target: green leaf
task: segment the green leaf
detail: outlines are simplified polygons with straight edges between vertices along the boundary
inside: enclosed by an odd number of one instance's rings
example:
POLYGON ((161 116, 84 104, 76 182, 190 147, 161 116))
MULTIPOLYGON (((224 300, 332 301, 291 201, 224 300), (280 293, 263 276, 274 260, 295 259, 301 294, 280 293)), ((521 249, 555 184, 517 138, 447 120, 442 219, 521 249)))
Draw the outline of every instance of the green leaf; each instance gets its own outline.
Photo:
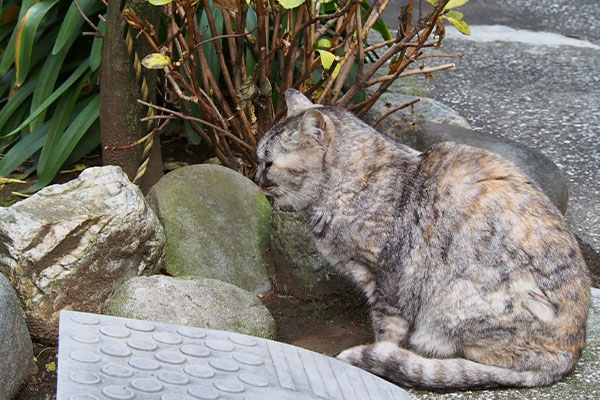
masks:
MULTIPOLYGON (((202 50, 204 54, 212 74, 217 82, 219 81, 221 69, 213 41, 202 46, 202 50)), ((222 35, 223 31, 223 15, 221 9, 214 6, 213 1, 209 1, 211 11, 214 17, 216 30, 218 35, 222 35)), ((199 24, 199 28, 204 30, 202 40, 207 40, 212 37, 207 18, 206 13, 202 13, 199 24)), ((221 43, 221 39, 219 39, 219 43, 221 43)))
POLYGON ((47 122, 36 129, 32 132, 26 135, 11 148, 0 161, 0 176, 7 176, 15 170, 20 165, 38 151, 42 147, 48 130, 49 122, 47 122))
POLYGON ((201 141, 201 137, 194 130, 191 126, 188 121, 184 120, 183 122, 185 131, 187 135, 188 139, 189 142, 195 145, 199 145, 201 141))
POLYGON ((11 98, 8 101, 0 110, 0 132, 2 132, 3 128, 7 121, 11 118, 13 114, 19 107, 31 94, 34 90, 37 83, 36 77, 32 77, 26 84, 22 86, 18 92, 11 98))
MULTIPOLYGON (((0 76, 4 76, 8 71, 11 67, 14 62, 15 58, 15 43, 18 31, 17 29, 14 29, 8 44, 4 52, 0 61, 0 76)), ((20 10, 17 25, 18 25, 24 16, 35 0, 23 0, 20 10)))
POLYGON ((78 161, 83 157, 87 155, 97 148, 101 145, 101 133, 99 120, 97 120, 88 130, 83 136, 77 144, 67 159, 63 164, 63 166, 72 164, 78 161))
MULTIPOLYGON (((81 32, 81 28, 84 22, 84 20, 73 1, 66 13, 63 21, 61 25, 59 33, 52 50, 52 54, 56 54, 63 49, 63 47, 76 38, 80 36, 81 32)), ((100 10, 104 7, 101 2, 94 0, 77 0, 78 3, 85 15, 88 16, 100 10)))
POLYGON ((82 137, 96 121, 99 116, 99 109, 100 95, 98 94, 87 100, 87 103, 79 114, 75 118, 64 133, 61 136, 60 140, 53 145, 52 153, 57 155, 51 158, 43 171, 38 170, 38 181, 32 188, 33 191, 38 190, 49 184, 82 137))
POLYGON ((305 2, 304 0, 277 0, 278 3, 281 4, 282 7, 286 9, 293 9, 299 6, 305 2))
POLYGON ((147 0, 149 3, 156 6, 160 6, 168 4, 174 0, 147 0))
POLYGON ((466 35, 470 35, 470 30, 468 24, 464 21, 446 16, 446 14, 442 17, 446 19, 450 22, 455 26, 458 31, 466 35))
POLYGON ((71 86, 76 82, 79 77, 89 69, 89 59, 85 59, 80 65, 66 81, 57 89, 35 110, 31 112, 30 116, 15 129, 6 135, 0 137, 1 138, 6 138, 14 135, 17 133, 29 124, 55 101, 71 86))
POLYGON ((330 48, 332 45, 331 41, 329 39, 325 38, 322 38, 318 40, 317 45, 318 48, 330 48))
POLYGON ((457 20, 462 20, 464 16, 463 13, 453 10, 449 10, 451 11, 447 11, 443 16, 443 17, 456 19, 457 20))
POLYGON ((143 58, 141 62, 143 66, 149 69, 162 69, 170 64, 171 61, 169 57, 160 53, 151 53, 143 58))
MULTIPOLYGON (((103 38, 101 37, 95 37, 93 41, 91 49, 89 58, 90 68, 94 71, 98 70, 101 63, 102 48, 103 38)), ((105 33, 105 23, 101 21, 98 25, 98 27, 103 34, 105 33)))
POLYGON ((17 33, 15 45, 16 85, 22 85, 29 72, 31 59, 31 55, 37 30, 43 18, 46 14, 59 0, 42 0, 31 7, 22 19, 17 29, 17 33))

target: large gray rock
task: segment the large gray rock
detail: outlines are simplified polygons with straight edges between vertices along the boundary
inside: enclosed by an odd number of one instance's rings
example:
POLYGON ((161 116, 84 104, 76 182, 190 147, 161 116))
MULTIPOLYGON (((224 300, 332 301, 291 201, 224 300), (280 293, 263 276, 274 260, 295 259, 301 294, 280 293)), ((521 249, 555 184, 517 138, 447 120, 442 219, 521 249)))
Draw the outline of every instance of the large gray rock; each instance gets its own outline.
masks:
POLYGON ((176 276, 196 276, 217 279, 234 284, 255 294, 265 292, 271 287, 263 260, 263 256, 269 245, 269 227, 271 215, 271 208, 266 198, 258 192, 258 188, 253 182, 232 170, 221 166, 204 164, 187 166, 175 170, 166 175, 152 187, 147 196, 149 201, 165 228, 167 239, 167 267, 170 273, 176 276))
POLYGON ((0 399, 11 399, 28 376, 33 362, 32 347, 32 343, 15 294, 11 286, 4 276, 0 273, 0 399))
POLYGON ((130 183, 127 177, 119 167, 110 166, 85 169, 77 179, 64 184, 49 186, 31 197, 8 208, 0 208, 0 272, 7 277, 16 291, 32 336, 48 341, 56 341, 58 332, 58 317, 61 308, 89 312, 99 312, 105 299, 126 280, 137 275, 154 273, 163 265, 165 256, 163 228, 136 185, 130 183))
POLYGON ((271 339, 275 338, 275 323, 269 312, 256 296, 234 285, 217 280, 204 278, 178 278, 157 275, 150 277, 139 277, 133 278, 122 285, 109 300, 106 311, 109 315, 146 320, 237 332, 271 339))
MULTIPOLYGON (((411 114, 406 111, 394 113, 378 124, 377 129, 384 134, 404 144, 421 151, 438 142, 449 141, 481 148, 502 156, 513 162, 526 174, 538 184, 558 209, 564 214, 567 208, 568 194, 567 179, 556 165, 540 152, 520 143, 511 140, 473 131, 459 121, 463 118, 447 107, 437 105, 431 106, 428 102, 424 102, 420 111, 416 111, 416 115, 411 114), (430 111, 426 110, 431 107, 430 111)), ((388 110, 405 102, 405 95, 389 94, 378 101, 365 118, 367 122, 373 122, 388 110)))
POLYGON ((464 391, 456 393, 435 393, 413 390, 409 391, 418 399, 436 399, 443 400, 447 399, 484 400, 492 399, 499 400, 530 399, 546 399, 550 400, 561 399, 584 399, 595 400, 600 399, 600 289, 592 289, 592 303, 588 320, 586 346, 573 372, 568 376, 554 385, 547 387, 528 389, 503 389, 472 391, 464 391))
POLYGON ((319 254, 312 236, 305 224, 305 220, 302 214, 293 211, 285 210, 276 207, 273 211, 271 230, 271 250, 269 254, 273 268, 273 279, 276 283, 279 291, 303 300, 322 300, 348 290, 351 285, 349 281, 341 277, 327 261, 319 254))

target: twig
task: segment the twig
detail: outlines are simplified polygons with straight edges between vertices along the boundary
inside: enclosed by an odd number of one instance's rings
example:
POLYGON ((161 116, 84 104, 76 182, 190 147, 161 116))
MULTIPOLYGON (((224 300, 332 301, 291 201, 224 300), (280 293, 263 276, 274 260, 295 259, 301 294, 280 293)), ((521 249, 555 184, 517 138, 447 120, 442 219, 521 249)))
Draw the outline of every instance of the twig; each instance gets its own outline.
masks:
POLYGON ((420 74, 425 74, 448 69, 456 67, 454 63, 451 63, 433 67, 423 67, 403 72, 397 75, 395 74, 387 75, 371 80, 367 82, 367 86, 371 86, 377 83, 408 76, 420 74))
POLYGON ((95 32, 101 37, 103 37, 103 35, 99 28, 94 24, 89 19, 85 14, 78 3, 77 0, 73 0, 73 2, 75 6, 79 12, 82 17, 95 32))
POLYGON ((400 106, 396 107, 385 113, 374 121, 371 125, 371 127, 375 128, 378 124, 390 115, 400 110, 410 106, 422 100, 420 99, 422 98, 416 98, 400 106))

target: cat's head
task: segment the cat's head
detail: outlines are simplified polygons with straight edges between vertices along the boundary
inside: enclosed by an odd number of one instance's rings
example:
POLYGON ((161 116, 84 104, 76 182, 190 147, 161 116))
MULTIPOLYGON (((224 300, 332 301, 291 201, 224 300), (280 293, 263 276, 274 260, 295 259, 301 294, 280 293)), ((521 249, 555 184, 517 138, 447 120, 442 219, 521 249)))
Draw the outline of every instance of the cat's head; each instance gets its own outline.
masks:
POLYGON ((295 89, 289 89, 284 93, 289 117, 278 122, 267 132, 258 145, 257 152, 259 163, 256 175, 256 180, 262 193, 274 197, 277 202, 292 205, 298 209, 304 208, 314 197, 318 190, 318 183, 322 172, 323 160, 333 126, 331 119, 323 111, 320 105, 316 105, 295 89))

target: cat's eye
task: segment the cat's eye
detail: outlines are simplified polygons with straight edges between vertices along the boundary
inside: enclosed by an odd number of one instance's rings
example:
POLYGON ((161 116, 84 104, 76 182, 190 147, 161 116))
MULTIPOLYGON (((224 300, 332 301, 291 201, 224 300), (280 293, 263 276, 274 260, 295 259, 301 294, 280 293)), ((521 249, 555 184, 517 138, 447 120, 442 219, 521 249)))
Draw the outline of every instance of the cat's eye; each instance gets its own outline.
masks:
POLYGON ((272 165, 273 164, 272 161, 269 161, 265 163, 265 171, 269 169, 272 165))

